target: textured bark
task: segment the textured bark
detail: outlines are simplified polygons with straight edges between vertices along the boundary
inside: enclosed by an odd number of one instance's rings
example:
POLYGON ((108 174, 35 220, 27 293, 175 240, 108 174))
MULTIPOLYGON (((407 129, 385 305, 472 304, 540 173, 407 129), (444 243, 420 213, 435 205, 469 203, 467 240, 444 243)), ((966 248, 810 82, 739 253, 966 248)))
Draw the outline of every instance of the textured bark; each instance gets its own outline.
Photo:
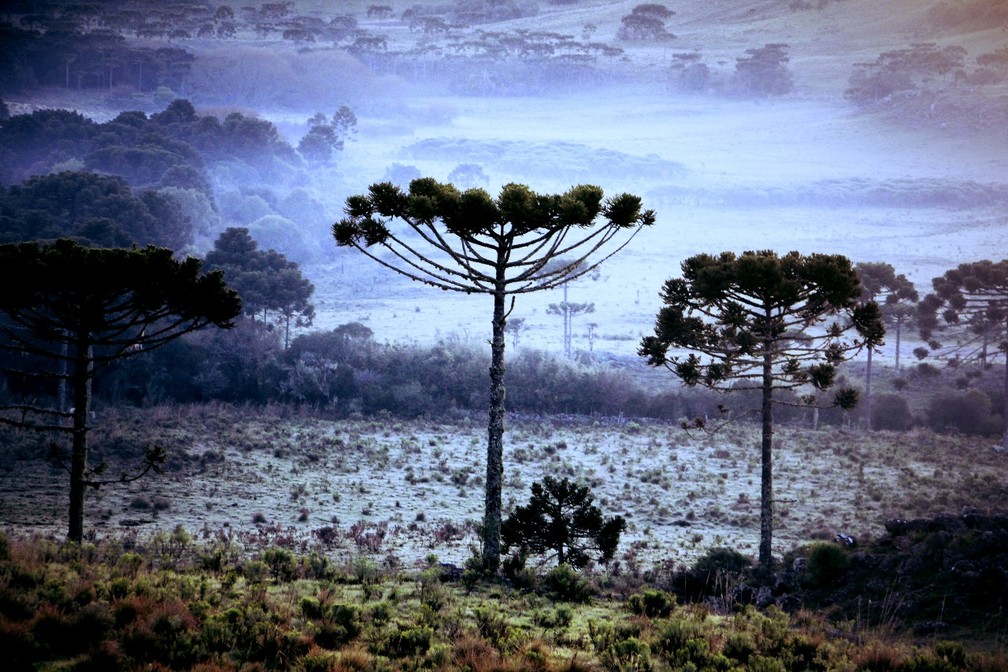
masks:
POLYGON ((901 332, 903 320, 904 319, 902 315, 898 315, 896 322, 895 371, 899 375, 900 369, 901 332))
POLYGON ((505 367, 504 356, 505 346, 504 329, 506 320, 505 313, 505 291, 501 283, 494 295, 494 310, 492 328, 492 357, 490 371, 490 407, 489 412, 485 508, 483 531, 483 569, 494 573, 499 565, 500 555, 501 508, 503 464, 503 444, 505 401, 505 367))
POLYGON ((90 360, 90 346, 84 337, 77 339, 72 381, 74 406, 72 418, 73 422, 70 485, 68 540, 80 543, 83 539, 84 507, 88 453, 87 439, 88 425, 87 427, 91 393, 90 360))
POLYGON ((867 352, 866 379, 865 396, 865 426, 867 431, 872 431, 872 390, 871 386, 872 380, 872 367, 873 349, 868 347, 867 352))
POLYGON ((764 348, 762 391, 762 434, 761 457, 761 508, 759 562, 760 570, 771 571, 773 562, 772 551, 773 516, 774 511, 772 467, 773 415, 773 388, 771 343, 766 342, 764 348))
MULTIPOLYGON (((1002 444, 1004 449, 1008 450, 1008 351, 1006 351, 1005 372, 1004 385, 1003 389, 1004 405, 1002 417, 1003 419, 1003 439, 1002 444)), ((1006 333, 1008 333, 1008 320, 1006 320, 1006 333)))

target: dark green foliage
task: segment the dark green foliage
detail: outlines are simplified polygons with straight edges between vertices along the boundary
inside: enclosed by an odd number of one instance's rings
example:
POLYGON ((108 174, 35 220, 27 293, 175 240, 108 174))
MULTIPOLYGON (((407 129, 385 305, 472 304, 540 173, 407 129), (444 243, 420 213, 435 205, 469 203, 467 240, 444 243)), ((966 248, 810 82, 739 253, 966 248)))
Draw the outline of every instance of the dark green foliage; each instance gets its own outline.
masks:
POLYGON ((708 550, 686 571, 679 576, 678 580, 681 584, 680 590, 690 599, 697 599, 707 595, 722 597, 726 588, 739 584, 749 577, 752 571, 753 559, 733 549, 717 547, 708 550))
POLYGON ((461 192, 451 184, 441 183, 430 177, 411 180, 408 192, 389 182, 372 184, 367 193, 347 198, 345 210, 347 216, 331 227, 337 245, 352 247, 393 271, 418 282, 447 291, 483 294, 492 297, 488 430, 483 531, 483 568, 495 571, 500 560, 501 505, 505 403, 505 326, 517 295, 553 289, 592 271, 601 261, 588 261, 604 250, 607 258, 629 243, 640 229, 655 223, 654 211, 642 209, 640 197, 625 193, 605 200, 600 187, 581 183, 562 194, 537 194, 524 184, 506 184, 495 199, 479 188, 461 192), (415 237, 407 238, 390 224, 399 219, 415 237), (370 249, 377 244, 393 254, 384 258, 370 249), (570 255, 570 263, 554 264, 561 254, 570 255))
POLYGON ((809 581, 816 587, 825 587, 833 585, 841 579, 849 567, 850 562, 847 550, 838 544, 830 542, 817 542, 810 546, 808 553, 806 572, 809 581))
MULTIPOLYGON (((63 238, 49 245, 30 243, 0 245, 0 285, 9 289, 0 295, 0 311, 9 319, 0 325, 0 349, 18 356, 0 363, 8 379, 67 380, 69 413, 59 403, 49 406, 37 400, 7 400, 0 408, 0 422, 19 428, 52 431, 73 437, 69 465, 70 478, 69 540, 82 541, 85 487, 130 480, 126 471, 117 479, 103 479, 100 466, 89 470, 87 440, 94 370, 150 349, 155 349, 205 326, 231 327, 242 305, 237 295, 225 285, 220 273, 202 274, 200 261, 191 257, 183 261, 176 260, 169 249, 152 247, 127 249, 86 248, 63 238), (37 357, 46 363, 27 373, 18 359, 24 356, 37 357)), ((157 467, 165 460, 164 448, 148 446, 140 476, 157 467)), ((61 457, 57 443, 53 443, 55 456, 61 457)))
POLYGON ((562 564, 549 571, 540 581, 540 587, 558 601, 578 603, 589 603, 597 592, 594 586, 583 576, 566 564, 562 564))
POLYGON ((626 523, 620 515, 605 520, 600 509, 593 504, 594 499, 588 486, 573 483, 566 477, 560 480, 547 476, 531 486, 532 497, 527 505, 518 507, 504 523, 502 529, 503 553, 517 547, 521 553, 555 558, 558 566, 568 565, 580 569, 593 559, 607 563, 614 555, 626 523))
POLYGON ((653 589, 646 589, 641 593, 631 595, 628 602, 630 608, 633 613, 653 618, 663 618, 668 616, 675 607, 676 603, 675 595, 664 591, 653 589))
POLYGON ((615 642, 600 655, 600 661, 604 669, 610 672, 623 672, 638 671, 645 672, 653 669, 651 658, 651 650, 648 644, 634 637, 615 642))
POLYGON ((0 242, 13 242, 74 238, 85 244, 107 247, 127 247, 131 244, 156 244, 180 250, 192 241, 193 227, 164 196, 153 192, 134 194, 126 182, 118 177, 81 172, 62 172, 31 178, 25 183, 0 192, 0 242))
POLYGON ((293 579, 295 571, 294 558, 293 554, 289 550, 282 548, 269 548, 263 552, 261 559, 269 568, 271 574, 274 579, 282 581, 289 581, 293 579))
POLYGON ((1000 433, 1002 425, 1000 415, 993 413, 991 399, 983 391, 974 389, 964 392, 940 392, 933 397, 927 407, 927 418, 929 426, 939 432, 958 432, 971 435, 992 436, 1000 433))
POLYGON ((379 644, 374 652, 394 659, 411 658, 418 658, 426 654, 431 645, 433 634, 432 628, 425 626, 410 627, 398 625, 395 630, 389 633, 384 641, 379 644))
POLYGON ((739 256, 727 251, 718 256, 699 254, 682 262, 682 278, 667 280, 661 293, 663 305, 656 318, 655 335, 643 338, 638 353, 654 366, 665 366, 687 385, 732 392, 759 390, 761 397, 762 442, 760 566, 768 571, 772 562, 773 497, 772 462, 775 392, 798 391, 805 406, 838 406, 847 410, 857 402, 856 391, 841 387, 825 405, 816 398, 836 383, 838 365, 861 349, 880 345, 885 331, 877 303, 863 301, 859 279, 849 259, 840 255, 790 253, 780 256, 770 250, 746 252, 739 256))
MULTIPOLYGON (((957 367, 971 365, 983 370, 987 368, 995 350, 1008 358, 1008 259, 997 262, 986 260, 963 264, 932 280, 934 292, 925 296, 919 305, 917 319, 922 338, 927 339, 929 350, 957 367), (950 344, 941 344, 940 339, 948 340, 950 344)), ((1001 432, 1003 445, 1008 448, 1008 365, 1006 365, 1004 380, 1001 391, 1003 399, 1001 432)), ((920 359, 927 355, 927 350, 914 351, 920 359)), ((972 405, 976 406, 982 400, 974 398, 972 405)), ((983 417, 973 418, 982 422, 983 417)))
POLYGON ((881 430, 904 431, 914 427, 914 419, 907 402, 903 396, 891 393, 878 395, 873 399, 872 408, 872 428, 881 430))
POLYGON ((239 160, 267 177, 301 164, 293 148, 282 140, 271 122, 231 112, 222 122, 213 116, 199 116, 188 100, 176 99, 164 111, 148 116, 142 112, 123 112, 111 121, 98 124, 77 113, 61 110, 42 110, 9 118, 0 129, 0 158, 4 166, 0 173, 0 182, 10 184, 27 181, 31 176, 50 171, 69 162, 117 175, 134 188, 154 189, 177 187, 196 190, 211 199, 207 166, 219 162, 239 160))
POLYGON ((328 609, 322 608, 323 614, 316 622, 315 643, 324 648, 337 649, 358 637, 363 627, 360 611, 356 606, 341 604, 333 604, 328 609))
POLYGON ((304 327, 311 325, 315 315, 314 306, 310 301, 315 286, 301 274, 297 263, 290 261, 282 254, 274 250, 261 251, 247 228, 228 227, 215 241, 213 250, 207 253, 205 261, 208 268, 223 271, 226 281, 241 296, 245 314, 253 318, 260 317, 265 321, 272 312, 275 320, 283 329, 285 350, 289 346, 291 326, 304 327))

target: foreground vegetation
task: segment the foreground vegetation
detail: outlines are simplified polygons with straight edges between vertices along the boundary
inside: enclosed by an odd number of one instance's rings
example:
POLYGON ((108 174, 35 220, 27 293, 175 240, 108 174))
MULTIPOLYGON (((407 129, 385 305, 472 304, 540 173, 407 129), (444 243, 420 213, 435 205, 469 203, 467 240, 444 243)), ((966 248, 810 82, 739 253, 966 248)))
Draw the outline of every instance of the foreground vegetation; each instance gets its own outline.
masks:
MULTIPOLYGON (((953 643, 931 636, 915 643, 901 631, 902 617, 895 609, 878 617, 831 621, 808 609, 757 608, 715 601, 684 603, 684 596, 602 574, 585 579, 563 566, 537 578, 527 574, 509 582, 487 581, 472 571, 438 564, 435 556, 408 570, 380 569, 364 557, 337 564, 320 554, 298 555, 277 547, 247 558, 228 545, 195 546, 181 527, 141 547, 113 543, 66 545, 38 539, 10 544, 0 536, 0 643, 9 669, 86 670, 134 669, 247 670, 755 670, 997 670, 1008 664, 1004 651, 979 651, 993 642, 953 643)), ((677 578, 718 590, 742 576, 733 553, 713 552, 677 578)), ((839 546, 810 555, 805 583, 835 576, 839 546)))

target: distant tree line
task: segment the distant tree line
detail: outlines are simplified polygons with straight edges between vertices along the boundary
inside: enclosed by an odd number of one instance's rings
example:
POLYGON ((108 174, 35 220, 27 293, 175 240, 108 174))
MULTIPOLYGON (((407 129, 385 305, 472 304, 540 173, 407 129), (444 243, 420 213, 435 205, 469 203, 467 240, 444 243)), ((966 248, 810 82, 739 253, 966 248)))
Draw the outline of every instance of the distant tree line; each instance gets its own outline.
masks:
POLYGON ((128 44, 124 36, 112 29, 81 30, 81 22, 72 19, 52 18, 45 15, 27 15, 20 18, 21 27, 0 21, 0 40, 5 44, 0 53, 0 90, 7 91, 29 90, 38 87, 55 87, 71 89, 110 89, 124 87, 143 92, 154 92, 160 87, 176 90, 183 90, 194 59, 193 54, 183 48, 172 46, 142 46, 128 44))
POLYGON ((9 184, 20 182, 31 176, 60 169, 78 168, 119 175, 135 187, 177 187, 198 190, 209 196, 210 188, 207 165, 217 162, 238 160, 268 172, 278 163, 300 164, 300 158, 293 148, 280 138, 276 128, 271 122, 237 112, 230 113, 222 119, 212 115, 199 115, 189 100, 177 99, 160 112, 149 115, 139 111, 127 111, 104 123, 97 123, 79 113, 62 110, 41 110, 28 114, 11 116, 0 125, 0 183, 9 184))
POLYGON ((107 245, 155 243, 180 251, 192 245, 206 250, 215 235, 228 225, 248 228, 262 245, 283 250, 299 261, 315 260, 323 254, 318 240, 309 240, 304 231, 330 223, 323 206, 305 188, 294 189, 282 196, 276 195, 276 186, 298 182, 311 166, 330 164, 346 138, 355 132, 356 118, 350 107, 342 106, 330 117, 320 112, 309 120, 308 130, 297 150, 283 140, 272 122, 237 112, 220 117, 199 114, 188 100, 177 99, 157 113, 126 111, 100 124, 74 111, 45 109, 22 115, 0 115, 0 239, 8 241, 64 236, 84 238, 107 245), (104 195, 101 201, 81 202, 79 213, 60 208, 60 199, 85 200, 98 191, 104 195), (143 201, 147 210, 130 220, 136 207, 125 203, 134 197, 143 201), (162 219, 160 226, 150 223, 148 214, 162 219), (41 210, 50 212, 39 220, 41 210))

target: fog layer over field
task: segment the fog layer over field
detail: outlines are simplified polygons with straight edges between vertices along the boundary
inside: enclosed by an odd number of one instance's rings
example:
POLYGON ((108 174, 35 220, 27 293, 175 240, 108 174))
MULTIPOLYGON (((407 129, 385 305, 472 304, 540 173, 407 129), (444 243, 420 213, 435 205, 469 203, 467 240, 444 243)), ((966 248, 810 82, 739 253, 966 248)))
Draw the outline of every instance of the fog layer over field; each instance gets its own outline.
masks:
MULTIPOLYGON (((393 164, 415 166, 422 174, 444 179, 460 164, 479 164, 489 180, 479 185, 494 193, 509 180, 525 183, 540 191, 561 191, 580 182, 598 183, 610 194, 626 191, 640 195, 657 211, 658 223, 605 265, 598 281, 585 280, 570 288, 571 301, 594 301, 602 335, 636 340, 650 328, 662 280, 677 274, 679 261, 695 253, 763 249, 842 253, 857 261, 887 260, 922 288, 949 267, 1008 249, 1008 229, 1003 224, 1003 207, 1008 197, 1005 155, 976 140, 935 127, 927 132, 903 129, 854 112, 842 103, 801 98, 744 101, 628 87, 536 98, 424 98, 404 101, 403 107, 427 118, 406 116, 397 129, 390 122, 362 117, 358 138, 347 144, 339 164, 344 189, 360 194, 393 164)), ((478 335, 488 331, 487 308, 480 299, 446 295, 411 286, 345 258, 331 270, 318 269, 316 281, 337 303, 319 314, 323 323, 358 320, 370 325, 379 336, 395 338, 405 312, 418 310, 440 316, 435 320, 409 320, 408 337, 425 341, 451 332, 478 335), (382 274, 373 294, 361 274, 382 274)), ((560 327, 555 317, 545 315, 545 305, 561 300, 559 291, 547 295, 522 297, 514 314, 527 319, 529 342, 547 348, 560 327)), ((598 346, 632 353, 634 342, 598 346)))

